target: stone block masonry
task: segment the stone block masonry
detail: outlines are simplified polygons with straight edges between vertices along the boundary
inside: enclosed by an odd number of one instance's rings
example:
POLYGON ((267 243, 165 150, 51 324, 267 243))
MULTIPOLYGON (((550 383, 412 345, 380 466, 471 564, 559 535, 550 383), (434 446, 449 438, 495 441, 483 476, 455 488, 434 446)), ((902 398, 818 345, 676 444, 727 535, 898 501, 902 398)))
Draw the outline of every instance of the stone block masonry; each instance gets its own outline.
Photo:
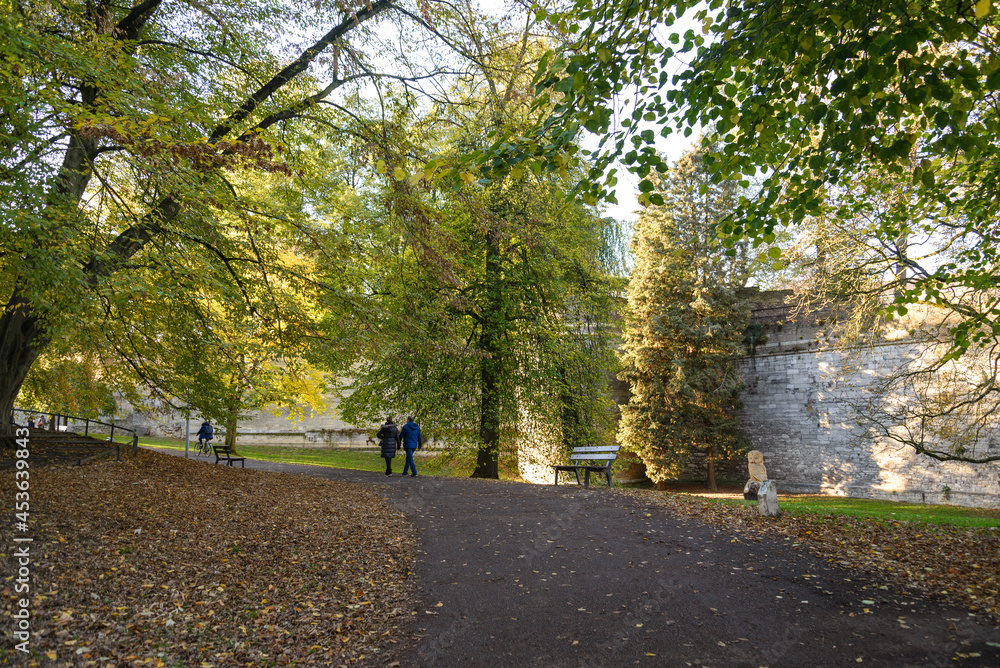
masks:
POLYGON ((913 344, 901 343, 878 346, 859 359, 858 351, 828 350, 769 352, 745 360, 743 366, 747 387, 743 395, 742 421, 754 448, 763 452, 770 479, 775 479, 781 492, 804 492, 923 503, 944 503, 982 507, 1000 507, 1000 463, 972 465, 954 462, 937 462, 902 445, 861 434, 851 406, 864 402, 866 386, 885 368, 901 365, 916 351, 913 344))

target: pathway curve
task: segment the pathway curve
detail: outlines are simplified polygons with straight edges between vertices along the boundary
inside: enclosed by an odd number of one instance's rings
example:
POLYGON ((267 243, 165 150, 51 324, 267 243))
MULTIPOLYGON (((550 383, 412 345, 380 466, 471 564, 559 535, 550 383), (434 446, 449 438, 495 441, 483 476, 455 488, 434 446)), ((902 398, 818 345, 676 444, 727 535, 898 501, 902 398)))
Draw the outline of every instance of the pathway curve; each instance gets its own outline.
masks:
POLYGON ((417 527, 421 555, 414 567, 421 601, 412 618, 413 643, 394 657, 404 666, 763 666, 1000 666, 1000 631, 959 609, 893 591, 861 590, 865 575, 836 568, 773 537, 747 544, 721 529, 669 514, 666 509, 599 487, 586 491, 574 485, 555 487, 481 480, 395 475, 248 460, 247 467, 305 474, 378 487, 417 527))

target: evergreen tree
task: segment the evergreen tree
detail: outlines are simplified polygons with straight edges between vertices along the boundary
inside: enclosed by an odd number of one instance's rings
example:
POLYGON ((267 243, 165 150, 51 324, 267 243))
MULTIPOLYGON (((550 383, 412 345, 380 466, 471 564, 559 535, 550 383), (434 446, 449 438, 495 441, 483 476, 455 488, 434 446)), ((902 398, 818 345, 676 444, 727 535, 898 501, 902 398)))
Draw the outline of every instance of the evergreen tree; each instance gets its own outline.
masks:
POLYGON ((736 418, 743 381, 738 368, 749 305, 739 294, 754 264, 749 247, 742 243, 730 244, 716 228, 738 198, 738 187, 730 181, 712 185, 703 162, 705 148, 690 150, 665 175, 657 190, 665 203, 661 206, 648 206, 640 213, 632 243, 635 262, 629 284, 622 359, 624 369, 619 377, 630 383, 631 399, 622 411, 618 442, 641 457, 650 478, 659 484, 680 473, 691 454, 702 450, 707 455, 709 487, 716 489, 714 461, 740 454, 744 449, 736 418))

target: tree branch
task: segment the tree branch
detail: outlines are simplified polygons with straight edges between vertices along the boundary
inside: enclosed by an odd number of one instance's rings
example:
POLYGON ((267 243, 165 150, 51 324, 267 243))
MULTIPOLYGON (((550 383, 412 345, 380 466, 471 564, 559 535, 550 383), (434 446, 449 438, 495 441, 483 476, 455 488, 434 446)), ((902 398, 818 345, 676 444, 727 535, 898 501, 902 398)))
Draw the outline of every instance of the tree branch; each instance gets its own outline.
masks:
POLYGON ((247 118, 258 106, 295 77, 304 71, 320 53, 354 27, 378 14, 392 6, 392 0, 379 0, 367 8, 351 16, 346 17, 342 23, 332 29, 318 41, 301 53, 299 57, 287 66, 248 98, 243 104, 215 129, 209 138, 209 142, 215 142, 228 134, 234 126, 247 118))
POLYGON ((129 14, 119 21, 116 26, 115 35, 122 39, 131 40, 135 40, 153 12, 158 8, 163 0, 145 0, 145 1, 133 7, 129 14))

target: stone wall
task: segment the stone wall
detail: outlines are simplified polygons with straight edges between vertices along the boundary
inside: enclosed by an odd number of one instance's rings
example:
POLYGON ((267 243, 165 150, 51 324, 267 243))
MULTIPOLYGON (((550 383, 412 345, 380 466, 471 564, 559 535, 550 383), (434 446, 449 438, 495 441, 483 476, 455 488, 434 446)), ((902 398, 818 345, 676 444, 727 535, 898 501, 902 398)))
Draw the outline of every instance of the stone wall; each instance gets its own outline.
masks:
POLYGON ((974 465, 951 462, 937 462, 896 443, 860 436, 851 405, 863 398, 866 385, 886 367, 899 367, 916 354, 916 346, 905 342, 879 346, 866 352, 835 350, 792 350, 790 345, 773 343, 743 364, 747 381, 742 419, 754 447, 764 453, 769 478, 777 480, 779 491, 805 492, 928 503, 945 503, 984 507, 1000 507, 1000 467, 997 463, 974 465))
MULTIPOLYGON (((289 419, 288 411, 263 411, 246 420, 241 420, 238 425, 237 445, 263 445, 312 448, 378 449, 373 437, 379 426, 359 426, 346 423, 337 417, 335 398, 327 398, 329 411, 322 413, 315 413, 305 406, 303 419, 297 421, 289 419)), ((152 402, 151 406, 140 412, 123 403, 116 422, 124 426, 137 429, 140 435, 184 438, 186 422, 182 414, 156 402, 152 402)), ((202 417, 195 415, 190 420, 189 427, 192 439, 202 423, 202 417)), ((433 433, 424 435, 432 441, 427 446, 434 447, 433 433)), ((224 429, 219 425, 213 425, 220 436, 224 429)))

